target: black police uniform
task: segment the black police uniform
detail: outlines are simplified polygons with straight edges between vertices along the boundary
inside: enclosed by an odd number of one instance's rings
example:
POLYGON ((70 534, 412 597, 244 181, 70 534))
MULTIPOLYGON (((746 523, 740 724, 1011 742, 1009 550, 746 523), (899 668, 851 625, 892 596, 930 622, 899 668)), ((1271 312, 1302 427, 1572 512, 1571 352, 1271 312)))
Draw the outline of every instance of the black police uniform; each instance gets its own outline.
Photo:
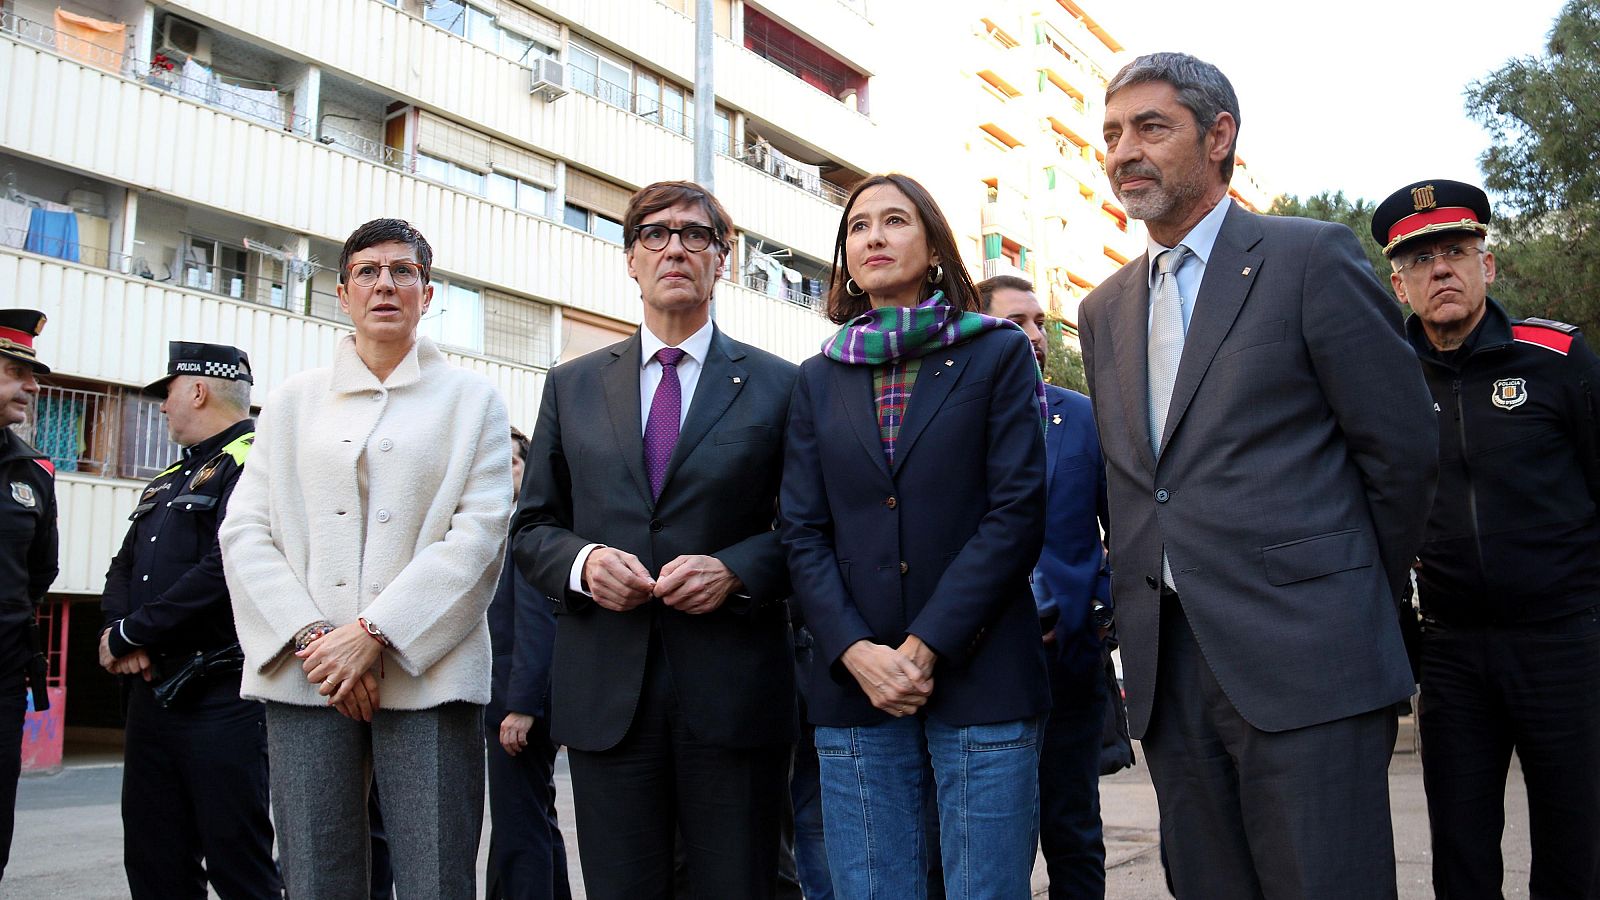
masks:
POLYGON ((194 694, 163 708, 153 689, 196 655, 238 643, 216 533, 254 437, 254 421, 247 419, 185 450, 183 459, 148 483, 130 518, 133 523, 108 572, 103 602, 110 651, 119 658, 143 647, 152 657, 153 681, 129 677, 122 804, 127 875, 133 898, 205 898, 207 879, 222 898, 278 898, 282 886, 271 855, 274 834, 268 816, 268 777, 263 706, 240 698, 239 670, 208 676, 194 694))
POLYGON ((1600 360, 1573 326, 1536 319, 1516 321, 1489 298, 1484 318, 1458 351, 1441 352, 1432 347, 1415 315, 1406 324, 1440 415, 1440 476, 1417 575, 1424 620, 1420 718, 1425 782, 1433 834, 1435 888, 1440 898, 1501 897, 1504 781, 1513 749, 1519 756, 1529 796, 1532 848, 1532 897, 1600 897, 1600 513, 1600 360))
POLYGON ((16 788, 20 773, 22 734, 27 705, 25 684, 43 694, 45 685, 28 685, 27 665, 34 652, 28 637, 36 609, 58 572, 58 541, 54 470, 46 458, 13 433, 10 427, 0 427, 0 878, 9 858, 13 831, 16 788))

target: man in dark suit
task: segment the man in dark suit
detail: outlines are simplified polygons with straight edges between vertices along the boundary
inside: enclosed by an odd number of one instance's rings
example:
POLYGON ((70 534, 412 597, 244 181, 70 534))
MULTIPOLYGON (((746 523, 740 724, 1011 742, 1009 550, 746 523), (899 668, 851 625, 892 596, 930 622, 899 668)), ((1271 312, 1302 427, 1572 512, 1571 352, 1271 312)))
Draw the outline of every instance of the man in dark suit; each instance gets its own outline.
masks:
MULTIPOLYGON (((559 748, 550 738, 548 709, 549 675, 555 635, 555 620, 550 602, 530 585, 511 559, 504 568, 487 616, 493 646, 490 702, 485 708, 485 730, 490 734, 487 772, 491 827, 485 894, 491 900, 571 900, 566 851, 555 804, 554 766, 559 748)), ((513 496, 520 488, 530 441, 521 431, 511 428, 513 496)))
POLYGON ((1395 608, 1420 541, 1437 471, 1437 422, 1402 335, 1398 308, 1377 282, 1351 231, 1340 225, 1250 214, 1227 199, 1240 112, 1232 87, 1217 68, 1185 55, 1162 52, 1130 62, 1108 85, 1104 130, 1112 188, 1129 212, 1149 228, 1149 252, 1108 279, 1082 305, 1079 329, 1106 462, 1113 529, 1110 551, 1132 734, 1142 739, 1162 814, 1162 833, 1178 897, 1393 898, 1396 886, 1386 773, 1396 730, 1391 707, 1415 690, 1395 608))
POLYGON ((628 264, 644 300, 643 326, 632 338, 553 369, 546 381, 516 520, 515 559, 532 584, 556 602, 558 617, 552 684, 551 737, 568 747, 585 884, 589 897, 633 900, 671 896, 675 826, 682 834, 692 894, 701 898, 766 898, 774 892, 788 748, 796 734, 793 662, 785 606, 790 580, 774 526, 786 415, 796 367, 726 336, 709 321, 709 300, 732 241, 730 221, 715 197, 687 181, 647 186, 632 198, 623 223, 628 264))
MULTIPOLYGON (((1045 542, 1031 580, 1050 674, 1053 705, 1046 723, 1039 767, 1041 849, 1046 861, 1051 898, 1078 900, 1105 896, 1104 847, 1098 784, 1106 701, 1102 635, 1111 613, 1110 587, 1102 539, 1107 507, 1104 468, 1089 397, 1047 383, 1047 496, 1045 542)), ((1047 363, 1046 317, 1030 283, 1023 279, 1002 274, 977 284, 986 314, 1016 322, 1028 336, 1042 371, 1047 363)))

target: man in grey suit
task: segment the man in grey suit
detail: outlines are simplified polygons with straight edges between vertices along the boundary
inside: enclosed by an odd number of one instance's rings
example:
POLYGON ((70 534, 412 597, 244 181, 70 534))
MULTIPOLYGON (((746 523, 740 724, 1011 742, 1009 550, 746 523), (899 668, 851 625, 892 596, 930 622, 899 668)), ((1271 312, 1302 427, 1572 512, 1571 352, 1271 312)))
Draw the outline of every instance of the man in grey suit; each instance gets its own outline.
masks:
POLYGON ((731 244, 731 223, 717 199, 690 182, 648 185, 632 198, 623 223, 628 266, 644 298, 643 327, 630 339, 557 367, 548 376, 528 458, 516 521, 515 560, 530 582, 555 602, 558 614, 551 687, 551 736, 568 748, 584 882, 590 898, 672 898, 675 832, 681 836, 692 897, 767 898, 774 894, 789 749, 797 734, 794 677, 786 609, 790 578, 774 526, 788 403, 798 369, 784 360, 728 338, 708 320, 711 295, 731 244))
POLYGON ((1415 689, 1395 609, 1420 540, 1437 470, 1437 425, 1423 380, 1412 373, 1397 306, 1379 286, 1352 233, 1342 225, 1250 214, 1227 197, 1239 120, 1237 97, 1221 71, 1188 55, 1161 52, 1131 62, 1107 86, 1104 132, 1113 191, 1149 232, 1149 254, 1124 267, 1085 299, 1079 319, 1086 366, 1107 465, 1113 581, 1132 735, 1141 738, 1158 796, 1171 879, 1179 898, 1394 898, 1396 886, 1386 771, 1396 732, 1392 707, 1415 689))

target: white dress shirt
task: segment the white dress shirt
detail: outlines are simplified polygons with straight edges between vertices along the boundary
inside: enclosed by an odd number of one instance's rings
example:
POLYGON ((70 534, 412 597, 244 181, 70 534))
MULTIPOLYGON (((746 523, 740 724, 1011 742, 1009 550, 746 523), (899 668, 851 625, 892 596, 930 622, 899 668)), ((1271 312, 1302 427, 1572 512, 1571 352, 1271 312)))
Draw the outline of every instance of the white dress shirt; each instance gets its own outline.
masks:
MULTIPOLYGON (((677 345, 685 354, 676 367, 681 389, 680 428, 686 420, 713 335, 714 325, 708 320, 700 329, 677 345)), ((660 349, 671 346, 652 333, 648 326, 640 327, 640 430, 642 435, 646 427, 656 391, 662 379, 663 365, 654 357, 660 349)), ((591 543, 582 548, 576 556, 569 574, 569 589, 588 595, 582 584, 583 568, 591 552, 603 544, 591 543)))

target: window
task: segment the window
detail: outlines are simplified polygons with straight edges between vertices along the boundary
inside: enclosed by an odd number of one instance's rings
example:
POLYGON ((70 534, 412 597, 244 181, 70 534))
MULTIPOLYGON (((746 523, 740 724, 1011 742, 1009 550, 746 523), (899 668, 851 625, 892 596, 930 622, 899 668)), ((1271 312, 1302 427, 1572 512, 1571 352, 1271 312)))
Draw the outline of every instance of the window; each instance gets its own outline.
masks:
POLYGON ((651 73, 640 71, 636 83, 635 112, 642 117, 661 124, 661 102, 662 96, 660 80, 651 73))
POLYGON ((512 361, 525 365, 544 366, 551 363, 551 308, 544 304, 492 290, 485 290, 483 294, 484 306, 484 353, 489 356, 512 361))
POLYGON ((426 21, 453 34, 465 35, 466 6, 458 0, 427 0, 424 4, 426 21))
POLYGON ((548 191, 543 187, 497 172, 492 172, 487 175, 487 198, 494 202, 542 217, 548 216, 548 191))
POLYGON ((435 295, 429 311, 419 323, 419 333, 427 335, 437 343, 473 352, 481 352, 483 347, 483 311, 481 293, 476 289, 453 283, 435 285, 435 295))
POLYGON ((572 86, 578 91, 589 94, 605 102, 623 109, 630 109, 632 69, 628 63, 608 57, 598 50, 573 42, 569 47, 568 66, 572 73, 572 86))
POLYGON ((122 477, 142 480, 152 478, 182 456, 182 449, 170 440, 165 422, 159 409, 162 402, 130 391, 125 391, 121 407, 119 466, 122 477))
POLYGON ((662 125, 670 130, 683 134, 685 130, 685 96, 683 91, 675 85, 669 84, 663 86, 662 99, 662 125))
POLYGON ((622 223, 616 219, 568 202, 564 211, 564 222, 571 227, 587 232, 603 239, 620 245, 624 243, 624 235, 622 223))
POLYGON ((726 110, 719 107, 714 110, 714 131, 716 139, 716 151, 728 155, 732 155, 732 127, 731 116, 726 110))
POLYGON ((565 205, 563 219, 564 223, 569 226, 584 231, 588 231, 588 210, 570 203, 565 205))

